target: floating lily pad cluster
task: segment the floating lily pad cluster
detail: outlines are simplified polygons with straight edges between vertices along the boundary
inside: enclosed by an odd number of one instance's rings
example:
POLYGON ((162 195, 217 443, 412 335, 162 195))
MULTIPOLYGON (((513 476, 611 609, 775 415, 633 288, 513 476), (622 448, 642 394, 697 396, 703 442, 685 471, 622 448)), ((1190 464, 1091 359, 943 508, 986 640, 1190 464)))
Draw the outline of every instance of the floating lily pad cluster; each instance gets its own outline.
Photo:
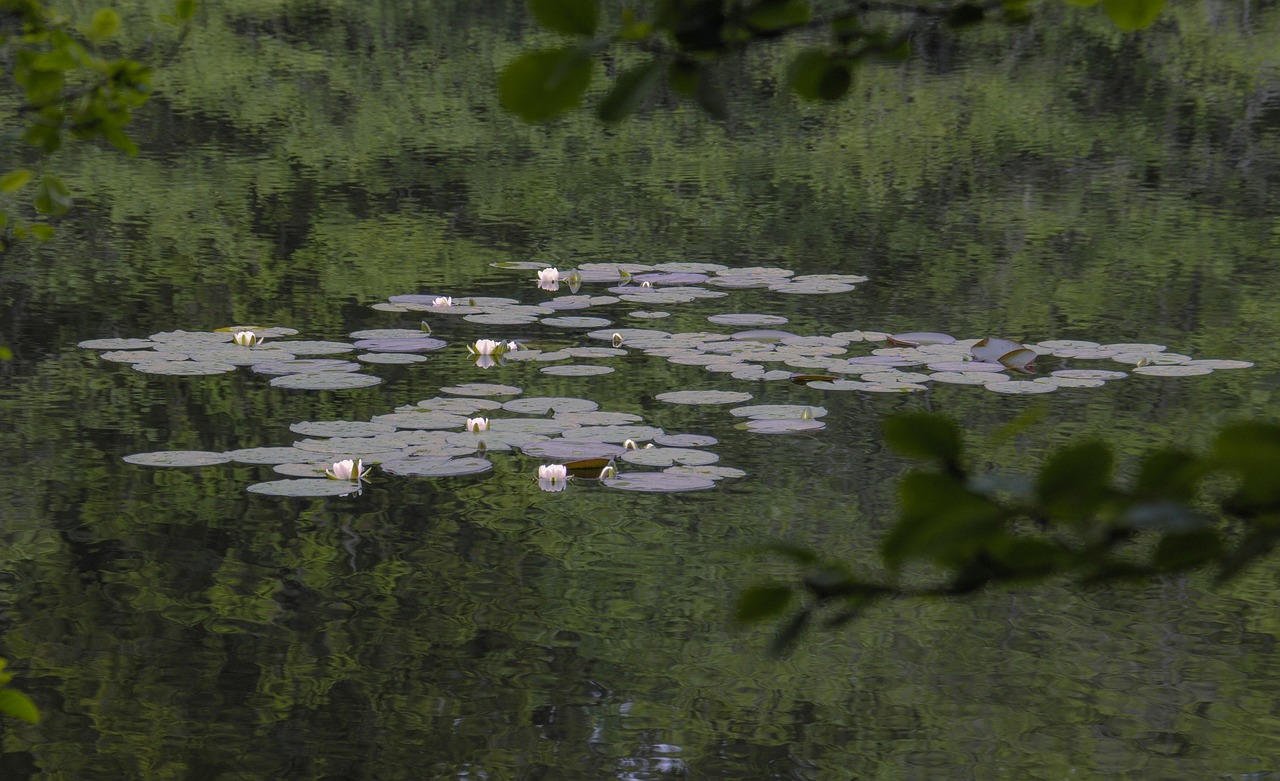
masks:
POLYGON ((154 334, 147 338, 99 339, 80 342, 80 348, 104 350, 101 357, 110 361, 126 363, 142 373, 191 376, 221 374, 246 365, 255 373, 271 377, 270 384, 277 387, 313 390, 337 390, 367 387, 380 383, 382 378, 361 372, 361 364, 350 360, 322 357, 362 351, 355 358, 367 364, 409 364, 427 360, 420 354, 442 348, 446 343, 419 330, 384 329, 351 333, 354 342, 279 339, 297 335, 297 330, 289 328, 230 327, 211 332, 172 331, 154 334), (250 335, 238 341, 236 335, 250 335))
POLYGON ((717 465, 720 456, 704 448, 718 443, 714 437, 694 434, 669 434, 658 427, 646 425, 640 415, 599 410, 596 402, 584 398, 524 397, 519 387, 487 383, 467 383, 442 389, 443 394, 365 421, 309 421, 292 424, 291 431, 303 437, 287 446, 249 448, 225 452, 175 451, 134 454, 124 459, 133 464, 162 467, 205 466, 230 462, 269 465, 287 477, 249 486, 250 492, 286 496, 322 496, 347 494, 358 490, 359 481, 329 480, 324 475, 337 461, 356 459, 366 465, 375 464, 387 474, 411 477, 442 477, 477 474, 493 470, 493 454, 514 454, 564 465, 572 476, 595 481, 606 467, 612 467, 598 483, 613 489, 658 492, 701 490, 714 487, 717 480, 746 475, 742 470, 717 465), (651 470, 619 472, 622 463, 651 470))

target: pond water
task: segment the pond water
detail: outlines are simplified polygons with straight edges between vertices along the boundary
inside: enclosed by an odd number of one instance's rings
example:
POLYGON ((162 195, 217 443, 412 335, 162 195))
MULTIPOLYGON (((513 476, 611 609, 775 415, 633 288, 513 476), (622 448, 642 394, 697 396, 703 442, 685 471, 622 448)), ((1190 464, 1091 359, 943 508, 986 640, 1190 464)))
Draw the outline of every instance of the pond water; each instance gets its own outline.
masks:
MULTIPOLYGON (((1280 53, 1280 7, 1212 1, 1171 9, 1151 31, 1124 37, 1093 11, 1054 7, 1030 27, 936 34, 906 63, 860 69, 851 101, 826 107, 798 103, 779 85, 797 41, 773 45, 728 68, 733 119, 719 124, 670 99, 611 129, 582 112, 546 126, 524 126, 500 112, 492 90, 495 69, 540 38, 519 4, 234 1, 206 11, 157 66, 158 97, 137 115, 138 158, 91 148, 66 150, 53 161, 76 191, 77 205, 48 244, 18 247, 1 259, 7 344, 1 437, 10 461, 0 532, 0 652, 44 714, 40 725, 0 721, 0 779, 843 779, 1280 778, 1277 561, 1265 560, 1225 589, 1198 578, 1086 591, 1065 585, 878 606, 845 630, 812 632, 785 660, 766 656, 772 628, 733 624, 733 597, 752 583, 795 575, 788 562, 746 551, 774 539, 811 546, 877 574, 877 545, 895 515, 895 480, 910 465, 883 448, 880 424, 894 412, 932 410, 960 420, 979 466, 1024 471, 1054 447, 1089 436, 1113 443, 1124 462, 1160 444, 1202 447, 1226 420, 1275 417, 1280 353, 1280 53), (791 383, 781 372, 868 379, 846 360, 887 348, 878 335, 918 331, 1046 343, 1036 373, 978 385, 872 376, 895 393, 791 383), (532 440, 554 436, 641 445, 616 463, 643 478, 539 485, 536 468, 568 458, 532 440), (1144 375, 1131 361, 1067 356, 1065 341, 1139 345, 1126 351, 1253 363, 1196 376, 1144 375), (364 484, 318 483, 327 496, 280 496, 262 483, 309 478, 347 457, 373 466, 364 484), (1126 371, 1122 379, 1025 397, 988 388, 1082 368, 1126 371), (305 341, 294 360, 351 360, 349 388, 314 389, 291 367, 257 367, 305 341), (151 346, 102 340, 147 339, 184 358, 214 344, 215 373, 188 375, 116 354, 151 346), (267 335, 255 348, 183 335, 238 326, 267 335), (480 338, 520 344, 485 369, 466 350, 480 338), (538 288, 538 269, 582 270, 579 290, 538 288), (733 409, 761 405, 790 424, 747 425, 733 409), (216 454, 206 466, 162 466, 179 450, 216 454), (723 338, 758 328, 832 340, 723 338), (1043 417, 1010 440, 994 435, 1033 408, 1043 417), (688 462, 685 478, 661 477, 669 456, 688 462), (305 441, 309 458, 263 451, 305 441), (488 433, 463 431, 477 413, 494 421, 488 433), (746 267, 775 288, 738 285, 746 267)), ((161 3, 123 3, 126 47, 143 45, 161 3)))

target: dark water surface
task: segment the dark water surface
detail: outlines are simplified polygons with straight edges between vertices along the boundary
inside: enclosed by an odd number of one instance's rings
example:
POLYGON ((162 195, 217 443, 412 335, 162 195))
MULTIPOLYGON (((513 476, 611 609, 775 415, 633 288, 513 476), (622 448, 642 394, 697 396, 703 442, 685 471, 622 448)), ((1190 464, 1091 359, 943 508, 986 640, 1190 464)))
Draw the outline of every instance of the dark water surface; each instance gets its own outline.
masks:
MULTIPOLYGON (((908 465, 881 446, 880 422, 896 411, 940 410, 963 422, 978 462, 1017 471, 1068 440, 1099 436, 1130 459, 1159 444, 1202 447, 1225 420, 1275 417, 1280 331, 1280 6, 1261 2, 1180 4, 1145 34, 1124 37, 1093 11, 1052 7, 1030 27, 936 34, 911 62, 860 70, 853 100, 832 107, 797 104, 779 85, 797 42, 779 44, 729 68, 734 119, 719 125, 670 100, 611 130, 582 113, 542 128, 520 125, 500 112, 491 88, 496 68, 539 39, 519 4, 326 2, 281 4, 244 0, 212 6, 158 67, 159 96, 137 117, 141 156, 72 148, 54 160, 79 198, 54 241, 0 257, 5 335, 14 352, 0 396, 9 473, 0 491, 0 650, 45 716, 38 726, 1 722, 0 779, 847 779, 1280 778, 1280 599, 1271 560, 1221 590, 1198 578, 1092 592, 1054 586, 955 601, 882 605, 845 631, 814 634, 786 661, 767 659, 768 628, 737 628, 728 620, 734 595, 753 581, 792 576, 786 562, 744 556, 745 546, 780 538, 819 548, 875 572, 877 543, 894 516, 894 481, 908 465), (534 361, 478 370, 460 346, 479 337, 545 339, 550 346, 605 343, 541 325, 496 327, 427 315, 446 348, 411 366, 366 366, 384 382, 355 391, 283 391, 247 369, 210 377, 160 377, 102 360, 78 341, 254 323, 298 328, 300 339, 343 339, 360 328, 416 328, 424 316, 370 307, 408 293, 549 300, 528 272, 494 267, 502 261, 725 264, 868 276, 853 292, 812 296, 733 289, 728 297, 654 307, 625 303, 564 313, 610 318, 611 326, 731 332, 704 319, 722 311, 782 314, 794 333, 935 330, 966 337, 1154 342, 1195 357, 1252 360, 1256 368, 1183 378, 1140 377, 1026 399, 944 384, 916 394, 826 393, 788 383, 746 382, 642 353, 591 361, 617 370, 594 378, 556 377, 534 361), (445 478, 375 477, 359 496, 295 500, 247 493, 248 485, 278 478, 267 465, 156 469, 123 462, 130 453, 290 445, 297 421, 371 419, 461 382, 511 383, 530 396, 584 396, 671 432, 714 435, 722 464, 748 473, 703 492, 645 495, 580 482, 557 494, 538 491, 535 458, 495 451, 488 474, 445 478), (757 403, 823 405, 827 429, 807 436, 762 436, 738 430, 725 407, 667 405, 656 394, 683 389, 747 390, 757 403), (995 431, 1035 405, 1045 417, 1015 439, 991 444, 995 431), (627 313, 660 307, 672 316, 647 322, 627 313)), ((129 45, 140 45, 161 2, 124 4, 129 45)))

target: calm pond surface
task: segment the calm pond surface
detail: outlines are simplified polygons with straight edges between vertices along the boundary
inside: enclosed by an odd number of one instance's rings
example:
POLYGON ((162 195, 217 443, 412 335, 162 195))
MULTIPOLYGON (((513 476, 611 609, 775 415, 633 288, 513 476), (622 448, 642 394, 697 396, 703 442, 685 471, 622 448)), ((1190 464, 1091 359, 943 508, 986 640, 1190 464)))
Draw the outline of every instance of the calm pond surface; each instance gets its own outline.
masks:
MULTIPOLYGON (((70 148, 53 160, 78 197, 54 240, 0 257, 7 344, 1 436, 10 471, 0 490, 0 651, 44 715, 40 725, 0 722, 0 779, 1116 779, 1280 779, 1279 559, 1265 561, 1224 589, 1197 578, 1085 591, 1061 585, 948 601, 883 604, 843 631, 815 632, 781 662, 767 657, 771 628, 733 625, 733 597, 751 583, 794 576, 789 563, 744 551, 779 538, 819 549, 877 573, 877 544, 895 515, 894 480, 910 465, 881 446, 881 422, 894 412, 934 410, 962 421, 976 463, 1017 472, 1069 440, 1103 438, 1130 459, 1161 444, 1201 448, 1224 421, 1276 417, 1280 333, 1280 6, 1264 1, 1176 4, 1151 31, 1125 37, 1096 10, 1050 6, 1033 26, 927 36, 910 62, 860 69, 851 100, 830 107, 801 104, 785 93, 785 62, 804 42, 777 43, 726 69, 734 118, 720 125, 669 98, 613 129, 582 112, 543 127, 518 124, 496 106, 494 72, 526 46, 550 45, 518 3, 209 2, 184 42, 150 26, 165 3, 122 2, 126 51, 156 36, 158 96, 136 117, 140 156, 70 148), (163 451, 226 452, 312 441, 314 465, 380 452, 387 444, 326 446, 314 421, 371 421, 433 398, 470 399, 468 382, 512 386, 493 403, 549 397, 583 399, 683 438, 729 472, 703 490, 658 494, 574 479, 564 491, 540 491, 536 467, 561 460, 488 446, 485 473, 435 477, 373 471, 359 494, 298 498, 250 493, 249 486, 285 478, 266 462, 156 468, 124 458, 163 451), (1025 398, 930 380, 916 392, 835 391, 714 371, 629 331, 615 355, 608 335, 629 328, 705 334, 676 346, 724 356, 711 338, 761 326, 812 337, 857 331, 1166 345, 1167 353, 1256 364, 1197 376, 1132 376, 1025 398), (247 366, 202 376, 149 374, 78 343, 250 325, 296 329, 253 350, 285 350, 291 340, 355 343, 363 330, 421 328, 446 344, 399 365, 311 352, 298 358, 354 360, 375 385, 341 391, 286 388, 247 366), (683 270, 756 267, 867 278, 836 293, 690 283, 691 300, 588 277, 577 296, 619 297, 507 324, 386 304, 403 295, 577 306, 569 290, 539 290, 538 267, 683 270), (744 431, 731 408, 766 404, 807 406, 823 428, 784 435, 744 431), (481 337, 525 342, 508 363, 479 369, 464 348, 481 337), (670 391, 740 392, 751 400, 719 405, 671 403, 670 391), (1005 424, 1038 407, 1043 418, 1012 439, 992 438, 1005 424), (708 316, 774 315, 773 326, 715 323, 708 316), (546 323, 553 317, 601 317, 608 324, 546 323)), ((487 411, 494 430, 550 420, 534 403, 487 411)), ((1132 371, 1132 364, 1045 355, 1039 377, 1067 367, 1132 371)), ((761 366, 778 372, 826 372, 821 350, 761 366)), ((397 445, 443 447, 432 429, 396 429, 420 437, 397 445)), ((567 418, 584 426, 635 424, 629 417, 567 418)), ((846 340, 839 361, 885 346, 846 340)))

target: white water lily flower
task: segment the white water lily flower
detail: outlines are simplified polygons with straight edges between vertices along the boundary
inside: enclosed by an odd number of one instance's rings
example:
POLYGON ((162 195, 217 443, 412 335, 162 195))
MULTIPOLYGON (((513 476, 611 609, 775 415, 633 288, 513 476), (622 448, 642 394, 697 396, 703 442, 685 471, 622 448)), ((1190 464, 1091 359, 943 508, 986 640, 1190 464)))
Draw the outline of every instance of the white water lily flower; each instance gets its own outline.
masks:
POLYGON ((554 482, 567 480, 568 475, 568 471, 566 466, 562 464, 540 465, 538 471, 538 476, 539 480, 546 480, 554 482))
POLYGON ((358 481, 367 475, 370 469, 362 469, 362 460, 347 460, 335 462, 330 469, 326 469, 326 474, 332 479, 348 481, 358 481))
POLYGON ((490 427, 490 423, 489 419, 482 417, 468 418, 465 425, 467 432, 479 432, 488 430, 490 427))
POLYGON ((259 337, 253 331, 246 330, 235 332, 233 336, 233 341, 236 345, 249 347, 257 345, 262 343, 264 337, 259 337))
POLYGON ((451 297, 437 297, 432 301, 432 305, 438 307, 448 307, 453 305, 453 301, 451 297))
POLYGON ((468 350, 475 355, 488 355, 499 354, 507 349, 501 343, 490 339, 479 339, 472 345, 468 345, 468 350))
POLYGON ((540 283, 555 283, 560 281, 560 272, 555 267, 550 267, 542 269, 538 273, 538 279, 540 283))
POLYGON ((513 351, 519 349, 519 345, 516 341, 512 340, 507 342, 507 351, 513 351))
POLYGON ((637 444, 633 439, 628 438, 623 442, 624 449, 629 450, 634 450, 639 448, 637 444))

